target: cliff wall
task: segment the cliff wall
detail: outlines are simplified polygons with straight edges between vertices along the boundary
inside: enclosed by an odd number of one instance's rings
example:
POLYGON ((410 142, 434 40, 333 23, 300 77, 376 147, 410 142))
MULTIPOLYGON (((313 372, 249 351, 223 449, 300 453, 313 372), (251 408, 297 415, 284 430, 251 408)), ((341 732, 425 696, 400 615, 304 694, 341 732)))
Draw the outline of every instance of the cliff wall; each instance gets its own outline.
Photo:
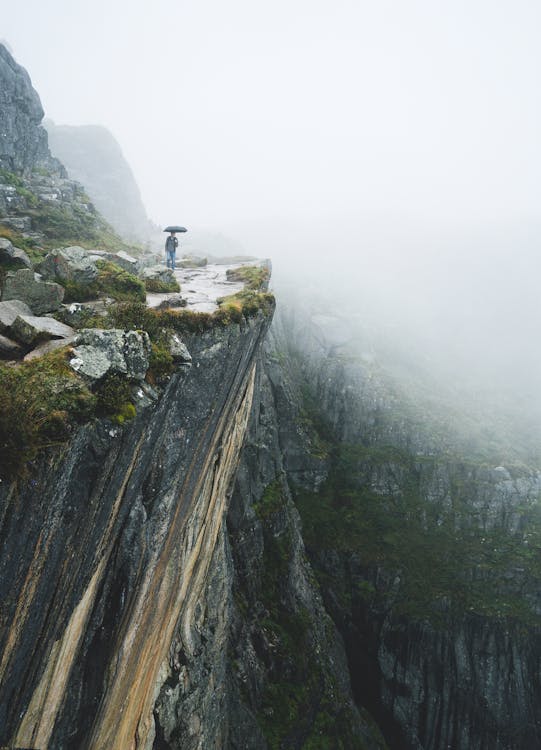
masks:
POLYGON ((82 428, 67 449, 41 462, 28 482, 0 488, 2 617, 0 679, 0 742, 17 746, 63 749, 152 747, 154 737, 153 705, 174 664, 176 647, 192 654, 198 639, 199 602, 230 491, 252 399, 255 360, 268 321, 261 319, 196 337, 189 344, 195 364, 188 372, 174 374, 161 398, 144 408, 133 423, 122 429, 102 421, 82 428))
POLYGON ((301 515, 307 551, 321 587, 325 605, 344 639, 356 702, 371 711, 391 748, 426 750, 490 750, 521 750, 541 746, 540 684, 541 620, 539 549, 541 526, 540 505, 541 475, 538 469, 516 459, 500 463, 502 454, 513 455, 512 447, 498 445, 493 434, 491 447, 462 447, 455 413, 447 425, 421 403, 410 403, 373 357, 362 356, 346 344, 348 322, 303 314, 297 309, 276 320, 274 345, 273 392, 285 472, 301 515))

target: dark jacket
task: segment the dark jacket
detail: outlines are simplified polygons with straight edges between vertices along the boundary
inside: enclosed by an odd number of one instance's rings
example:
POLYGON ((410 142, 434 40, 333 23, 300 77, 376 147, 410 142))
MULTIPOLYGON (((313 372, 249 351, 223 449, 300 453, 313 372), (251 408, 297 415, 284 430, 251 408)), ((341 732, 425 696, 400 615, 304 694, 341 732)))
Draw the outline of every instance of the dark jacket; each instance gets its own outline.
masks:
POLYGON ((166 252, 173 253, 175 252, 178 245, 178 240, 177 238, 170 235, 170 236, 167 237, 165 247, 166 252))

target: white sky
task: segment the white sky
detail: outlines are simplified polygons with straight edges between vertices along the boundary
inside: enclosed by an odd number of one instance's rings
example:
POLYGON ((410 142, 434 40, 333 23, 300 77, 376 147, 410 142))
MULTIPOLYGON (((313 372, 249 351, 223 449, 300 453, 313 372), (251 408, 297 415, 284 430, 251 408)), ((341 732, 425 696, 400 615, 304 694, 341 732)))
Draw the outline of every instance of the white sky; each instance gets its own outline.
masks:
POLYGON ((434 225, 538 218, 541 157, 540 134, 541 4, 533 0, 408 0, 276 0, 264 3, 251 0, 155 0, 151 3, 134 0, 23 0, 2 10, 2 34, 31 76, 47 115, 60 124, 102 123, 116 135, 135 173, 151 217, 160 222, 176 221, 222 229, 253 222, 351 219, 374 220, 393 215, 434 225))
POLYGON ((413 329, 433 323, 460 336, 466 328, 487 341, 491 324, 493 350, 508 352, 507 361, 535 348, 541 324, 537 287, 541 233, 541 3, 537 0, 232 0, 92 0, 26 0, 4 4, 0 33, 33 80, 47 115, 60 124, 103 124, 115 134, 136 176, 151 219, 224 233, 242 242, 247 252, 272 256, 276 266, 316 261, 341 290, 361 297, 377 310, 413 329))

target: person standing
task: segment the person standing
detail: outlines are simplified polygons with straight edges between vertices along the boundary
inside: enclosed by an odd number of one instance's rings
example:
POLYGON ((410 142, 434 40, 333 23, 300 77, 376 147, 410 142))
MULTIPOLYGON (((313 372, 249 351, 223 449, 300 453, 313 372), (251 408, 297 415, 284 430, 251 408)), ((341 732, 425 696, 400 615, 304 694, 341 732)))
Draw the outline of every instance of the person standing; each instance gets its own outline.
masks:
POLYGON ((178 246, 178 240, 176 236, 175 237, 175 232, 171 232, 170 236, 167 237, 165 246, 166 258, 166 263, 168 268, 175 270, 175 264, 176 250, 178 246))

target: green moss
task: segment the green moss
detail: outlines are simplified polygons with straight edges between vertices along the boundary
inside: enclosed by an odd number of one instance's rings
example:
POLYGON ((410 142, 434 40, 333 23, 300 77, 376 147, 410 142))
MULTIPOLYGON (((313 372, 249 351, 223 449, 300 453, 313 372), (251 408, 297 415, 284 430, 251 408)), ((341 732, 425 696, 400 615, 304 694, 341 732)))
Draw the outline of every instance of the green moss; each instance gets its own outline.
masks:
POLYGON ((149 369, 147 373, 147 379, 151 382, 156 382, 170 374, 174 371, 174 366, 173 359, 167 347, 163 345, 161 346, 153 342, 151 343, 152 351, 149 363, 149 369))
POLYGON ((285 498, 283 486, 281 481, 278 479, 266 487, 260 500, 254 504, 254 510, 259 519, 264 519, 284 508, 285 498))
POLYGON ((132 402, 128 402, 121 405, 119 411, 112 416, 112 421, 116 422, 117 424, 121 425, 128 421, 132 419, 136 416, 136 411, 135 407, 132 402))
POLYGON ((270 277, 270 269, 266 266, 243 266, 235 269, 227 269, 226 274, 228 281, 235 281, 244 282, 246 289, 253 291, 260 291, 267 288, 270 277))
POLYGON ((261 312, 266 315, 271 315, 275 307, 275 300, 273 294, 246 290, 218 299, 219 310, 214 315, 218 321, 221 316, 225 320, 230 319, 235 322, 242 317, 250 318, 261 312))
POLYGON ((115 417, 119 422, 118 417, 122 417, 122 422, 131 412, 127 405, 134 407, 131 403, 131 384, 125 377, 119 374, 111 374, 106 376, 96 389, 97 405, 97 413, 104 416, 115 417))
POLYGON ((92 414, 95 406, 95 399, 88 389, 73 372, 66 362, 66 351, 62 350, 14 367, 0 366, 0 477, 10 480, 24 475, 29 464, 43 448, 63 442, 69 435, 74 423, 84 421, 92 414))
MULTIPOLYGON (((265 490, 255 507, 262 524, 264 547, 260 592, 261 609, 255 626, 265 642, 272 645, 266 658, 267 681, 257 713, 257 719, 270 748, 305 747, 362 750, 363 746, 354 729, 355 723, 344 698, 325 666, 325 653, 320 659, 314 655, 314 645, 318 636, 314 633, 311 615, 307 610, 292 602, 289 581, 293 556, 292 537, 277 515, 287 502, 281 477, 277 477, 265 490)), ((244 602, 241 607, 247 614, 248 608, 244 602)))
POLYGON ((24 238, 21 233, 8 227, 2 223, 0 218, 0 237, 10 240, 14 246, 27 252, 32 261, 37 262, 43 259, 44 255, 36 246, 35 241, 29 238, 24 238))
POLYGON ((67 280, 58 280, 66 289, 64 299, 65 303, 86 301, 95 299, 101 296, 107 296, 119 301, 145 302, 146 298, 145 288, 142 281, 119 266, 109 261, 99 260, 96 264, 98 271, 97 279, 89 284, 82 284, 67 280))
POLYGON ((105 295, 110 296, 119 301, 146 302, 146 294, 143 282, 135 276, 112 262, 103 260, 99 260, 96 264, 99 272, 97 282, 100 292, 105 295))
POLYGON ((180 286, 176 280, 170 282, 166 282, 155 279, 147 279, 144 281, 144 285, 147 292, 156 293, 171 293, 180 292, 181 290, 180 286))
MULTIPOLYGON (((357 555, 368 574, 377 567, 400 579, 400 590, 393 592, 394 612, 419 619, 430 619, 435 625, 444 624, 441 614, 450 608, 457 613, 471 612, 500 619, 513 618, 525 622, 539 622, 521 590, 537 590, 541 582, 541 561, 535 551, 541 546, 541 507, 530 508, 523 518, 524 528, 514 536, 500 528, 483 531, 469 511, 471 498, 478 489, 475 478, 479 464, 450 464, 451 475, 464 477, 452 486, 450 501, 445 507, 425 500, 422 483, 427 471, 436 470, 439 462, 451 461, 445 458, 424 458, 421 472, 419 460, 394 448, 338 445, 333 448, 331 469, 328 479, 317 494, 299 490, 294 497, 303 522, 303 534, 309 551, 334 550, 357 555), (367 479, 377 466, 384 466, 401 488, 391 492, 373 491, 367 479)), ((357 581, 354 590, 346 593, 370 602, 389 593, 375 590, 369 579, 357 581)), ((320 578, 321 585, 326 586, 330 581, 320 578)))

